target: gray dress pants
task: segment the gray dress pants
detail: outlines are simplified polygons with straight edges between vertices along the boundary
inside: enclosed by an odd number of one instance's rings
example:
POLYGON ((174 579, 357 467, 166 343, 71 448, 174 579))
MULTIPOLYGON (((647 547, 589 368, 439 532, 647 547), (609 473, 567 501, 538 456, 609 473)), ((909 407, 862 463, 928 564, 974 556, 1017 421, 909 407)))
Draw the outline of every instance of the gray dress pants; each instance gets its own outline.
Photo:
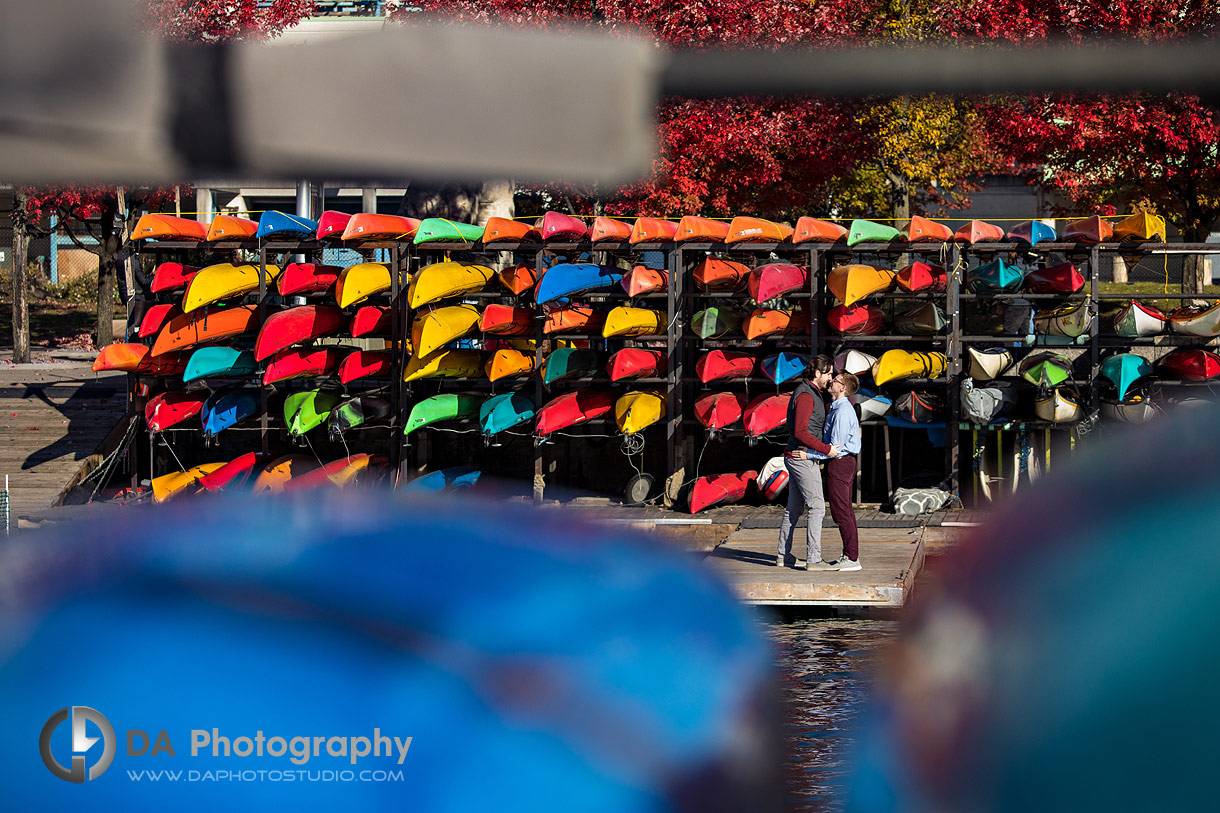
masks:
POLYGON ((826 510, 823 493, 822 470, 817 461, 809 459, 796 460, 785 457, 785 465, 789 474, 788 500, 781 524, 778 549, 778 553, 787 563, 793 559, 792 544, 793 532, 803 508, 808 508, 808 522, 806 542, 806 562, 811 563, 822 561, 821 544, 822 525, 826 510))

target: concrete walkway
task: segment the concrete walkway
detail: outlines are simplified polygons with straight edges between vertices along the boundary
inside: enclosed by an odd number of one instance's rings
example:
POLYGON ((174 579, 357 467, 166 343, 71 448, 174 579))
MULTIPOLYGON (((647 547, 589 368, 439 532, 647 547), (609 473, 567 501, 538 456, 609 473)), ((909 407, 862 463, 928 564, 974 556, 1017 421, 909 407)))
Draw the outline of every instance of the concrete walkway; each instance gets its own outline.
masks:
POLYGON ((49 510, 74 477, 126 413, 126 373, 95 373, 90 369, 96 353, 89 351, 36 351, 30 364, 16 365, 11 362, 11 349, 0 348, 0 453, 0 477, 9 476, 10 528, 22 527, 18 519, 49 510))

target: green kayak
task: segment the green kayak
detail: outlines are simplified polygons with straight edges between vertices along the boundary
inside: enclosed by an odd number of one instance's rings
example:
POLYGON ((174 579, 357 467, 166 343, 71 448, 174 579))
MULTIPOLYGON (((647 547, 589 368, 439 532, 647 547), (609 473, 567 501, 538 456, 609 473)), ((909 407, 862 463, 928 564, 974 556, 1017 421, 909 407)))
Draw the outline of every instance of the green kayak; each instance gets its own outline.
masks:
POLYGON ((589 377, 601 368, 601 357, 597 352, 585 349, 567 348, 560 348, 551 352, 544 360, 541 370, 544 384, 549 385, 556 381, 576 378, 589 377))
POLYGON ((847 239, 847 246, 853 246, 860 243, 871 242, 889 242, 900 236, 900 231, 894 227, 865 220, 856 219, 852 221, 847 239))
POLYGON ((414 244, 420 244, 432 242, 477 242, 482 239, 485 229, 481 226, 455 222, 444 218, 427 218, 422 221, 414 237, 414 244))
POLYGON ((484 398, 480 395, 461 393, 443 393, 419 401, 412 408, 404 429, 404 434, 409 434, 418 429, 438 422, 458 419, 465 420, 477 418, 484 398))
POLYGON ((743 320, 743 314, 735 309, 722 306, 712 306, 693 314, 690 325, 693 333, 703 339, 713 339, 722 337, 733 332, 738 331, 743 320))
POLYGON ((317 389, 290 393, 284 402, 284 416, 290 435, 300 436, 326 422, 331 412, 342 398, 338 391, 317 389))
POLYGON ((1063 383, 1072 377, 1072 362, 1064 356, 1048 352, 1043 352, 1032 355, 1023 360, 1019 366, 1019 374, 1027 381, 1037 386, 1045 388, 1053 388, 1063 383))
POLYGON ((332 412, 330 419, 330 426, 340 431, 365 425, 369 423, 387 418, 391 410, 391 405, 389 399, 379 396, 364 394, 349 399, 338 405, 332 412))

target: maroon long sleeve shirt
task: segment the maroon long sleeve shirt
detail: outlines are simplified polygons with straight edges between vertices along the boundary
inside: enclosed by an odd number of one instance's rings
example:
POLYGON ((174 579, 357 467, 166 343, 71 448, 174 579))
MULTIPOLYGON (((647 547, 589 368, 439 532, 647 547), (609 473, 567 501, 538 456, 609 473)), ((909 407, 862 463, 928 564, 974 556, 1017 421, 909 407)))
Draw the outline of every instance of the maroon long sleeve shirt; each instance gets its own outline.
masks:
POLYGON ((801 445, 821 453, 829 455, 832 447, 828 444, 824 443, 820 437, 814 438, 809 431, 809 422, 814 410, 813 396, 807 392, 801 392, 796 396, 794 422, 791 431, 801 445))

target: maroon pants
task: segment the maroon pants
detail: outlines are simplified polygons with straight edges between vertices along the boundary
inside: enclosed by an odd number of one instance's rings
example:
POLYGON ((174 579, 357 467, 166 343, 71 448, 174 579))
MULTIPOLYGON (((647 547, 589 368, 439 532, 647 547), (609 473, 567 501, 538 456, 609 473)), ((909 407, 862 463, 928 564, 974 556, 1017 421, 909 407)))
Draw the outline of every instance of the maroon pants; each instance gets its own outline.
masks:
POLYGON ((829 502, 831 515, 841 534, 845 556, 854 561, 859 559, 857 520, 852 505, 853 486, 857 471, 856 455, 844 455, 827 461, 825 469, 827 498, 829 502))

